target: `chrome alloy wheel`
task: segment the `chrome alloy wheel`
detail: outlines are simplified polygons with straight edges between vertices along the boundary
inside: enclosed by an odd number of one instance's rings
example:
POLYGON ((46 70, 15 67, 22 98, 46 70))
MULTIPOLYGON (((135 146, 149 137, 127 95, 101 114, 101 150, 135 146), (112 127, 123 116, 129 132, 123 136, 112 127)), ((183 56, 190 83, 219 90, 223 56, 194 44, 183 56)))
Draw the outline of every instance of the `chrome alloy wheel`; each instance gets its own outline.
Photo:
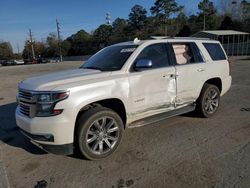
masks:
POLYGON ((89 128, 86 135, 86 140, 85 140, 89 149, 92 153, 100 155, 108 152, 113 149, 117 142, 119 137, 119 126, 118 126, 116 121, 111 117, 105 116, 94 121, 89 128))
POLYGON ((209 114, 213 114, 217 109, 219 105, 219 94, 216 90, 212 88, 213 89, 210 89, 207 93, 206 97, 205 98, 204 110, 209 114))

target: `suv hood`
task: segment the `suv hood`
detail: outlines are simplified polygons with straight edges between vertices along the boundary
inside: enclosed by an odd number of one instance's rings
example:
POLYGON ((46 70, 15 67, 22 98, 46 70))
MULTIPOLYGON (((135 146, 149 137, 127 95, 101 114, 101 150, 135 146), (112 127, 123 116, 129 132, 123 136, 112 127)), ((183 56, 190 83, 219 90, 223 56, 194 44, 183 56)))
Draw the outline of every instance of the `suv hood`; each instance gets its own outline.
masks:
POLYGON ((84 82, 85 83, 89 81, 103 78, 108 76, 112 73, 110 72, 102 72, 98 70, 84 69, 76 69, 72 70, 68 70, 54 73, 52 73, 40 76, 33 77, 22 81, 19 85, 19 87, 26 90, 39 91, 50 91, 57 87, 57 86, 64 85, 77 82, 84 82))

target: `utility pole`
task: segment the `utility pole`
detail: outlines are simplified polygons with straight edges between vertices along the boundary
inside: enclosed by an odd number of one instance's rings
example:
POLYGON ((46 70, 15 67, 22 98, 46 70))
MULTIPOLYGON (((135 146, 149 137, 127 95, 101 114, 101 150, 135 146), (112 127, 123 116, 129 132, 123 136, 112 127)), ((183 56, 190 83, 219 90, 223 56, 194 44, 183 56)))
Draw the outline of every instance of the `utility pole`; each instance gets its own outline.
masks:
POLYGON ((203 15, 204 13, 203 17, 204 15, 203 20, 203 29, 205 32, 206 28, 206 12, 208 16, 209 5, 207 4, 204 5, 204 6, 203 15))
POLYGON ((63 61, 62 56, 61 42, 60 31, 59 23, 57 19, 56 20, 57 31, 58 39, 58 44, 60 56, 60 62, 62 62, 63 61))
POLYGON ((18 55, 20 52, 19 47, 19 43, 17 43, 17 49, 18 55))
POLYGON ((32 55, 33 61, 35 59, 35 55, 33 42, 33 38, 32 33, 30 28, 29 31, 29 35, 30 41, 29 41, 31 45, 32 55))
POLYGON ((111 14, 110 13, 106 13, 106 22, 109 26, 111 23, 111 14))
POLYGON ((165 36, 168 36, 168 25, 166 24, 168 24, 167 20, 166 15, 167 14, 165 8, 164 10, 164 15, 165 13, 164 18, 164 30, 165 36))
POLYGON ((237 15, 239 13, 237 9, 236 10, 237 2, 236 0, 232 0, 231 5, 231 13, 232 19, 233 19, 237 18, 234 16, 237 15))

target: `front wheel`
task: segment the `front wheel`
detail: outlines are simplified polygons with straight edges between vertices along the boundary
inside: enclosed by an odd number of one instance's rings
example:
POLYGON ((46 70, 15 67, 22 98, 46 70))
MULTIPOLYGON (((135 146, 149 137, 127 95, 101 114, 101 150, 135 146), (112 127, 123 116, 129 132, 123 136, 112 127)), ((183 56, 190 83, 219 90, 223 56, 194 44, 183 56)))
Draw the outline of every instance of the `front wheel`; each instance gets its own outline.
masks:
POLYGON ((112 110, 107 108, 101 107, 96 107, 89 110, 82 115, 77 122, 77 128, 78 126, 77 134, 77 138, 76 142, 77 142, 78 149, 82 155, 91 160, 98 160, 106 157, 112 154, 116 150, 122 139, 124 128, 123 123, 119 115, 112 110))
POLYGON ((196 111, 202 116, 207 118, 212 116, 217 112, 220 102, 220 92, 217 86, 210 84, 204 84, 200 95, 197 101, 197 106, 196 111))

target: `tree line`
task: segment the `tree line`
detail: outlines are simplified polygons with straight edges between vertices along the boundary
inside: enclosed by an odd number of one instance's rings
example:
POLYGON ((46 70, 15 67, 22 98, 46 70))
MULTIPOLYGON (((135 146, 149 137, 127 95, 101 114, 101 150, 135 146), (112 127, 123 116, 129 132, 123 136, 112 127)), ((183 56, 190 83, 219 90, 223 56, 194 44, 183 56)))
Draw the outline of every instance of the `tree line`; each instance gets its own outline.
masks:
MULTIPOLYGON (((198 12, 195 14, 188 14, 183 6, 179 5, 175 0, 156 0, 150 9, 146 10, 142 5, 134 5, 128 15, 128 19, 120 18, 115 19, 112 24, 103 24, 93 31, 94 32, 89 33, 82 29, 63 40, 59 42, 56 33, 51 33, 47 36, 46 41, 34 41, 33 44, 35 53, 37 57, 49 58, 50 57, 58 57, 60 52, 59 47, 61 47, 62 55, 67 56, 89 55, 94 53, 106 46, 116 43, 124 41, 132 40, 136 37, 140 39, 146 39, 152 36, 173 36, 186 37, 202 30, 236 30, 250 32, 250 3, 246 0, 220 0, 219 5, 215 6, 213 2, 209 0, 202 0, 198 5, 198 12)), ((6 42, 0 42, 0 59, 13 58, 14 56, 10 43, 6 42)), ((22 56, 25 59, 30 59, 32 54, 30 42, 26 40, 22 56)))

